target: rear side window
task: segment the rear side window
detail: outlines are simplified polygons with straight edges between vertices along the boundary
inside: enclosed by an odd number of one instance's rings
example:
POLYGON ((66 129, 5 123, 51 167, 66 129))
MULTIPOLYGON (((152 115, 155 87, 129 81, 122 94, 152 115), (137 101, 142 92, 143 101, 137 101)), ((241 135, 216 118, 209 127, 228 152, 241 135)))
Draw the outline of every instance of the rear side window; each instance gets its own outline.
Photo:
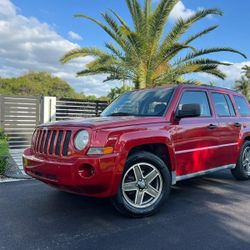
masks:
POLYGON ((182 105, 185 104, 199 104, 201 109, 201 116, 206 117, 210 117, 211 115, 210 107, 209 105, 208 98, 206 92, 202 91, 185 91, 183 95, 179 104, 179 109, 181 109, 182 105))
POLYGON ((235 116, 235 112, 231 101, 228 95, 223 94, 219 93, 212 93, 212 95, 215 107, 216 114, 220 117, 226 117, 235 116))
POLYGON ((227 95, 225 95, 226 101, 227 99, 227 104, 228 104, 231 116, 236 116, 235 110, 231 100, 229 96, 227 95))
POLYGON ((234 96, 235 101, 238 108, 239 112, 241 116, 250 116, 250 112, 249 105, 245 99, 246 98, 244 98, 240 96, 234 96))

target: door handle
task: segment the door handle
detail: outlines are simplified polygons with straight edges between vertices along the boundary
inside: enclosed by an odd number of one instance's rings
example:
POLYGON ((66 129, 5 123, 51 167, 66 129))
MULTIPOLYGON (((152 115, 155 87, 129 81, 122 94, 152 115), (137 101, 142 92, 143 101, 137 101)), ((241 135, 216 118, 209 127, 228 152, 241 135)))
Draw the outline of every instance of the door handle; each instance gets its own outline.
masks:
POLYGON ((213 124, 210 124, 208 127, 208 129, 214 129, 218 128, 218 126, 213 124))
POLYGON ((237 127, 241 127, 241 124, 237 122, 233 124, 235 125, 233 126, 237 127))

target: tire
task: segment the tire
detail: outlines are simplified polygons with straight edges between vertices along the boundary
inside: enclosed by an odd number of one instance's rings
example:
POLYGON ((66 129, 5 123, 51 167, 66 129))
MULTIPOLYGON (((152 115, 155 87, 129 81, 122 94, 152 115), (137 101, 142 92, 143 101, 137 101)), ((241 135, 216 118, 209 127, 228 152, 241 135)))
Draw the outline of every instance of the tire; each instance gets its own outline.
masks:
POLYGON ((238 160, 235 168, 231 170, 233 176, 238 180, 244 180, 242 181, 249 180, 250 178, 250 143, 249 141, 245 141, 243 145, 241 151, 240 156, 238 160))
POLYGON ((163 204, 169 195, 171 186, 171 178, 170 173, 166 165, 160 158, 153 154, 148 152, 142 151, 138 151, 130 156, 127 161, 125 167, 122 180, 117 194, 112 200, 113 205, 118 211, 124 215, 131 217, 137 218, 149 216, 155 213, 163 204))

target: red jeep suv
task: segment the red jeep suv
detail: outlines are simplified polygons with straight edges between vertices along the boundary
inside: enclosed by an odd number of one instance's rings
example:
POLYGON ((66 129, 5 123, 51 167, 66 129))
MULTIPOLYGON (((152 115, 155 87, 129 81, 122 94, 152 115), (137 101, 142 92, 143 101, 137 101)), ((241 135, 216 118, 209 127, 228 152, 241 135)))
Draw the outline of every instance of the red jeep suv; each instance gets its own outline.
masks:
POLYGON ((126 93, 114 101, 98 118, 68 121, 45 124, 37 127, 33 135, 31 147, 25 150, 23 157, 24 166, 27 174, 45 183, 64 191, 87 196, 102 197, 111 197, 114 205, 119 211, 129 216, 138 217, 150 215, 156 211, 161 206, 168 196, 172 185, 179 181, 224 169, 231 169, 233 176, 239 180, 248 180, 250 176, 250 112, 249 105, 245 97, 240 94, 227 89, 207 86, 198 86, 186 84, 168 88, 145 89, 126 93))

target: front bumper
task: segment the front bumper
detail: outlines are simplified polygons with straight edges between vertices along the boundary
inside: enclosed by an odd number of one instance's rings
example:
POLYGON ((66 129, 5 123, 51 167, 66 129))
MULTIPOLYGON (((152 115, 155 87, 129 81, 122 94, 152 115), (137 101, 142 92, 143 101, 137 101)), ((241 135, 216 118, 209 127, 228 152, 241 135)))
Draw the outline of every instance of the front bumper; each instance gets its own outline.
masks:
POLYGON ((110 197, 115 195, 118 189, 121 177, 121 173, 116 171, 116 165, 117 155, 113 154, 102 156, 84 156, 81 158, 73 158, 69 159, 65 158, 60 158, 54 159, 40 156, 36 157, 29 148, 24 151, 23 157, 24 169, 27 174, 45 183, 58 188, 62 190, 88 196, 101 197, 110 197), (92 166, 94 171, 92 176, 86 176, 84 173, 86 164, 88 166, 92 166))

